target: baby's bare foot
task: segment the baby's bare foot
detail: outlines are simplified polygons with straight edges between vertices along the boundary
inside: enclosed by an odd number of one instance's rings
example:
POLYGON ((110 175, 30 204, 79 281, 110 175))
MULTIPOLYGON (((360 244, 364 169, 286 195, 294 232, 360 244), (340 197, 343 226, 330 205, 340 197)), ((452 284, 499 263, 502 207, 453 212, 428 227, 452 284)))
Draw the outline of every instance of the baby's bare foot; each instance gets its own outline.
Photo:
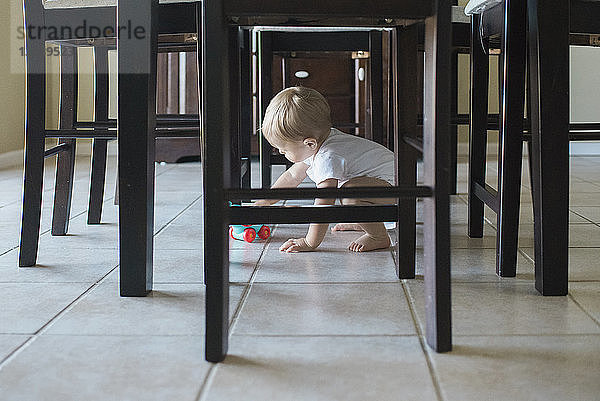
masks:
POLYGON ((360 224, 354 223, 338 223, 331 229, 333 232, 338 231, 363 231, 362 226, 361 228, 360 224))
POLYGON ((389 237, 378 239, 372 237, 367 234, 364 234, 349 245, 348 249, 355 252, 365 252, 373 250, 380 249, 388 248, 391 244, 389 237))

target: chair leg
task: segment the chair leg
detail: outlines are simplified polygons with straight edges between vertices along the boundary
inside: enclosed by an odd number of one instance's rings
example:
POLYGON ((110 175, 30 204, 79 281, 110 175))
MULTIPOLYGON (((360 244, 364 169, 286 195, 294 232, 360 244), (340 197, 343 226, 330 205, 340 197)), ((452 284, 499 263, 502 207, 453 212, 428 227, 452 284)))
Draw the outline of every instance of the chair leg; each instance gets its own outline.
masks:
POLYGON ((532 167, 534 206, 535 264, 535 287, 542 295, 566 295, 568 291, 568 215, 569 193, 569 155, 568 151, 569 115, 569 2, 555 2, 552 7, 542 7, 539 1, 528 0, 529 34, 529 53, 531 104, 530 114, 532 137, 532 167))
MULTIPOLYGON (((73 184, 76 149, 76 141, 73 139, 61 139, 59 143, 68 145, 67 149, 58 154, 56 164, 56 171, 53 213, 51 235, 67 235, 70 214, 73 184)), ((76 120, 77 106, 77 50, 67 46, 61 46, 61 66, 60 77, 61 81, 60 106, 60 128, 71 128, 76 120)))
POLYGON ((247 189, 251 188, 251 147, 252 125, 252 96, 251 55, 251 48, 250 37, 251 33, 249 29, 245 29, 241 32, 243 36, 242 55, 240 62, 241 80, 241 84, 240 88, 241 92, 240 99, 241 104, 240 121, 240 132, 241 158, 246 164, 246 168, 244 173, 241 178, 241 187, 247 189))
POLYGON ((144 37, 123 35, 119 38, 118 73, 119 96, 118 115, 119 121, 119 173, 120 205, 119 209, 120 279, 120 296, 146 296, 152 288, 154 205, 154 162, 156 115, 156 74, 158 31, 158 0, 152 0, 145 2, 119 2, 119 26, 134 26, 143 27, 145 33, 144 37), (122 16, 133 16, 133 20, 121 20, 122 16))
MULTIPOLYGON (((262 120, 267 107, 273 95, 273 90, 272 86, 271 73, 273 59, 272 52, 272 34, 267 31, 259 31, 259 38, 259 103, 260 117, 259 122, 262 126, 262 120)), ((270 188, 272 179, 271 162, 272 147, 259 130, 260 163, 261 175, 261 188, 270 188)))
POLYGON ((478 186, 485 187, 486 156, 487 138, 488 89, 489 71, 489 58, 479 38, 479 26, 481 20, 479 15, 473 15, 471 26, 471 47, 470 51, 471 75, 471 94, 469 134, 469 165, 468 188, 468 237, 483 237, 484 202, 477 197, 475 188, 478 186))
MULTIPOLYGON (((532 158, 533 150, 532 141, 530 137, 527 141, 528 166, 529 170, 529 181, 531 196, 532 196, 533 210, 537 209, 537 205, 535 203, 535 197, 532 191, 534 186, 533 169, 533 163, 532 158)), ((527 121, 531 122, 531 109, 532 105, 531 100, 531 91, 529 87, 529 80, 528 80, 530 68, 527 61, 525 66, 526 70, 526 84, 527 88, 526 93, 526 107, 527 113, 526 117, 527 121)), ((526 46, 526 60, 529 60, 529 48, 530 47, 526 46)))
POLYGON ((523 118, 524 112, 525 61, 526 51, 526 12, 525 3, 520 1, 506 1, 505 6, 505 20, 509 22, 510 29, 505 30, 502 37, 501 73, 502 77, 500 113, 499 156, 498 208, 497 219, 496 271, 499 276, 506 277, 514 277, 516 273, 518 242, 521 179, 523 118))
POLYGON ((205 80, 203 84, 203 130, 204 148, 203 163, 204 239, 204 264, 206 291, 206 300, 205 305, 206 317, 205 356, 207 361, 214 362, 222 361, 226 356, 228 347, 229 305, 229 269, 226 200, 223 188, 228 179, 224 156, 230 145, 230 120, 225 117, 230 115, 229 92, 222 89, 228 87, 230 47, 222 44, 228 42, 229 30, 223 14, 223 5, 220 0, 198 3, 198 16, 203 30, 202 69, 205 80))
MULTIPOLYGON (((450 164, 448 180, 449 179, 449 194, 457 194, 458 154, 458 124, 452 124, 451 126, 449 142, 450 150, 450 164)), ((452 68, 451 73, 451 116, 456 117, 458 114, 458 51, 453 50, 451 64, 452 68)))
POLYGON ((73 139, 61 139, 59 143, 68 145, 67 150, 62 151, 57 155, 54 201, 52 225, 51 232, 52 236, 62 236, 67 234, 70 214, 74 175, 76 147, 76 141, 73 139))
POLYGON ((450 2, 439 1, 437 5, 437 16, 426 18, 425 27, 424 122, 423 158, 424 162, 424 184, 434 189, 434 196, 424 199, 424 272, 426 307, 426 338, 428 345, 439 353, 452 350, 450 287, 450 244, 448 179, 449 153, 450 76, 451 14, 450 2))
MULTIPOLYGON (((230 120, 230 143, 229 147, 230 151, 226 155, 229 166, 227 187, 239 189, 241 186, 241 137, 239 128, 241 115, 240 114, 241 78, 240 62, 242 49, 240 45, 242 37, 241 28, 231 28, 229 34, 229 108, 231 117, 230 120)), ((236 199, 231 201, 239 205, 242 199, 236 199)))
POLYGON ((370 139, 380 144, 385 145, 385 140, 383 118, 383 60, 382 37, 382 31, 377 30, 369 31, 369 53, 370 55, 368 60, 369 64, 370 96, 371 121, 370 122, 371 127, 370 134, 370 139))
MULTIPOLYGON (((44 162, 45 98, 45 75, 27 72, 27 95, 26 99, 27 107, 26 117, 25 150, 24 179, 21 229, 19 263, 19 267, 27 267, 36 265, 40 226, 43 179, 44 162)), ((28 58, 35 58, 32 47, 28 48, 28 58)), ((43 57, 39 57, 40 62, 44 61, 43 57)), ((44 54, 42 49, 41 54, 44 54)))
POLYGON ((117 175, 117 179, 115 185, 115 192, 113 205, 117 206, 119 205, 119 185, 118 172, 117 175))
POLYGON ((91 171, 90 190, 88 210, 88 215, 87 224, 100 224, 101 220, 104 192, 107 156, 107 147, 108 141, 103 139, 94 139, 92 147, 92 160, 91 171))
MULTIPOLYGON (((534 179, 532 174, 533 168, 532 156, 533 150, 532 141, 528 139, 527 143, 528 155, 528 163, 530 180, 529 184, 531 189, 533 189, 534 184, 533 183, 534 179)), ((531 193, 532 197, 533 209, 537 209, 538 205, 536 205, 536 198, 533 193, 531 193)))
MULTIPOLYGON (((392 65, 393 69, 393 110, 397 110, 395 117, 394 127, 396 168, 397 180, 398 185, 416 186, 416 179, 417 151, 401 139, 405 136, 416 139, 418 106, 412 99, 417 98, 417 81, 418 35, 416 25, 412 25, 405 28, 396 28, 392 35, 393 49, 392 65)), ((396 246, 397 262, 396 272, 399 279, 415 278, 416 222, 416 199, 398 199, 397 242, 396 246)))
MULTIPOLYGON (((26 106, 24 178, 19 263, 20 267, 34 266, 36 264, 40 226, 43 181, 45 134, 45 45, 43 40, 29 39, 25 42, 26 52, 26 106)), ((43 8, 40 2, 30 1, 24 3, 25 20, 33 26, 44 26, 43 8)))
MULTIPOLYGON (((98 139, 94 139, 93 143, 91 176, 89 201, 88 210, 88 224, 100 224, 103 204, 107 153, 107 140, 98 139)), ((94 50, 96 87, 95 98, 95 121, 108 121, 108 94, 109 90, 108 75, 108 48, 104 47, 96 47, 94 50)))

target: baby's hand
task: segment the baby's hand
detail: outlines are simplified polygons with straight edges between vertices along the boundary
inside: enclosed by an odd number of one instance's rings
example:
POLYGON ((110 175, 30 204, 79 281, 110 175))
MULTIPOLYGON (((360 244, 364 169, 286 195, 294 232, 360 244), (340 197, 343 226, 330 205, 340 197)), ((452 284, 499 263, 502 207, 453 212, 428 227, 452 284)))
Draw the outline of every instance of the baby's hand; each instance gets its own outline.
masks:
POLYGON ((302 252, 313 251, 315 248, 312 247, 307 243, 305 238, 298 238, 296 239, 288 239, 285 243, 280 246, 279 250, 283 252, 290 253, 302 252))

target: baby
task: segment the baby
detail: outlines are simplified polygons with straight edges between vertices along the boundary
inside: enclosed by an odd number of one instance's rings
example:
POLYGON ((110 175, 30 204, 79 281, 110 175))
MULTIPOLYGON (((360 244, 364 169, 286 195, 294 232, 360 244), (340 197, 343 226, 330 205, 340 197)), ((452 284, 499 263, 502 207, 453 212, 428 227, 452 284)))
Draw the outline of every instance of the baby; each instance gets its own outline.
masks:
MULTIPOLYGON (((294 164, 277 179, 271 188, 286 188, 297 187, 307 176, 316 183, 318 188, 339 187, 390 186, 394 184, 394 165, 393 152, 381 145, 363 138, 343 133, 332 127, 329 106, 325 98, 316 90, 304 87, 292 87, 279 92, 271 101, 266 111, 262 127, 262 132, 267 141, 294 164)), ((365 232, 348 246, 350 251, 363 252, 390 247, 390 239, 383 223, 360 223, 358 224, 337 224, 331 231, 360 230, 365 232)), ((320 245, 330 225, 312 223, 305 238, 290 238, 280 247, 280 251, 289 252, 312 251, 320 245)), ((395 199, 341 199, 343 205, 393 204, 395 199)), ((336 199, 315 199, 315 205, 333 205, 336 199)), ((255 203, 262 206, 275 204, 278 200, 261 200, 255 203)))

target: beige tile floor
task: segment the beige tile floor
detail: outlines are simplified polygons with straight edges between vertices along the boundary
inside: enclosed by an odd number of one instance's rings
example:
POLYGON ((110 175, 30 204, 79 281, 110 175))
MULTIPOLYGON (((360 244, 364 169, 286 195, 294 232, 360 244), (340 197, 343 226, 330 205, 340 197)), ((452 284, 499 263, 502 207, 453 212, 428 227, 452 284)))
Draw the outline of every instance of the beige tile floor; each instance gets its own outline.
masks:
MULTIPOLYGON (((54 165, 47 164, 38 267, 18 269, 17 264, 22 172, 18 168, 0 171, 0 400, 516 400, 600 400, 600 157, 575 157, 571 158, 570 269, 568 297, 541 297, 533 288, 532 213, 527 170, 524 174, 517 278, 498 278, 495 274, 495 217, 488 209, 484 239, 471 239, 466 236, 466 163, 459 164, 459 195, 452 197, 453 353, 435 354, 423 344, 424 309, 421 248, 418 252, 418 279, 397 281, 394 270, 394 256, 389 250, 355 255, 343 249, 355 233, 329 234, 318 253, 282 255, 276 247, 289 236, 302 235, 306 226, 275 226, 271 241, 253 244, 231 243, 231 323, 230 356, 220 365, 204 362, 204 293, 202 267, 201 191, 200 164, 157 165, 154 292, 147 298, 122 298, 118 297, 117 209, 113 204, 116 160, 110 159, 102 225, 86 225, 89 158, 79 157, 77 166, 72 215, 68 237, 52 237, 49 233, 54 165)), ((488 181, 494 182, 495 165, 490 163, 488 181)))

